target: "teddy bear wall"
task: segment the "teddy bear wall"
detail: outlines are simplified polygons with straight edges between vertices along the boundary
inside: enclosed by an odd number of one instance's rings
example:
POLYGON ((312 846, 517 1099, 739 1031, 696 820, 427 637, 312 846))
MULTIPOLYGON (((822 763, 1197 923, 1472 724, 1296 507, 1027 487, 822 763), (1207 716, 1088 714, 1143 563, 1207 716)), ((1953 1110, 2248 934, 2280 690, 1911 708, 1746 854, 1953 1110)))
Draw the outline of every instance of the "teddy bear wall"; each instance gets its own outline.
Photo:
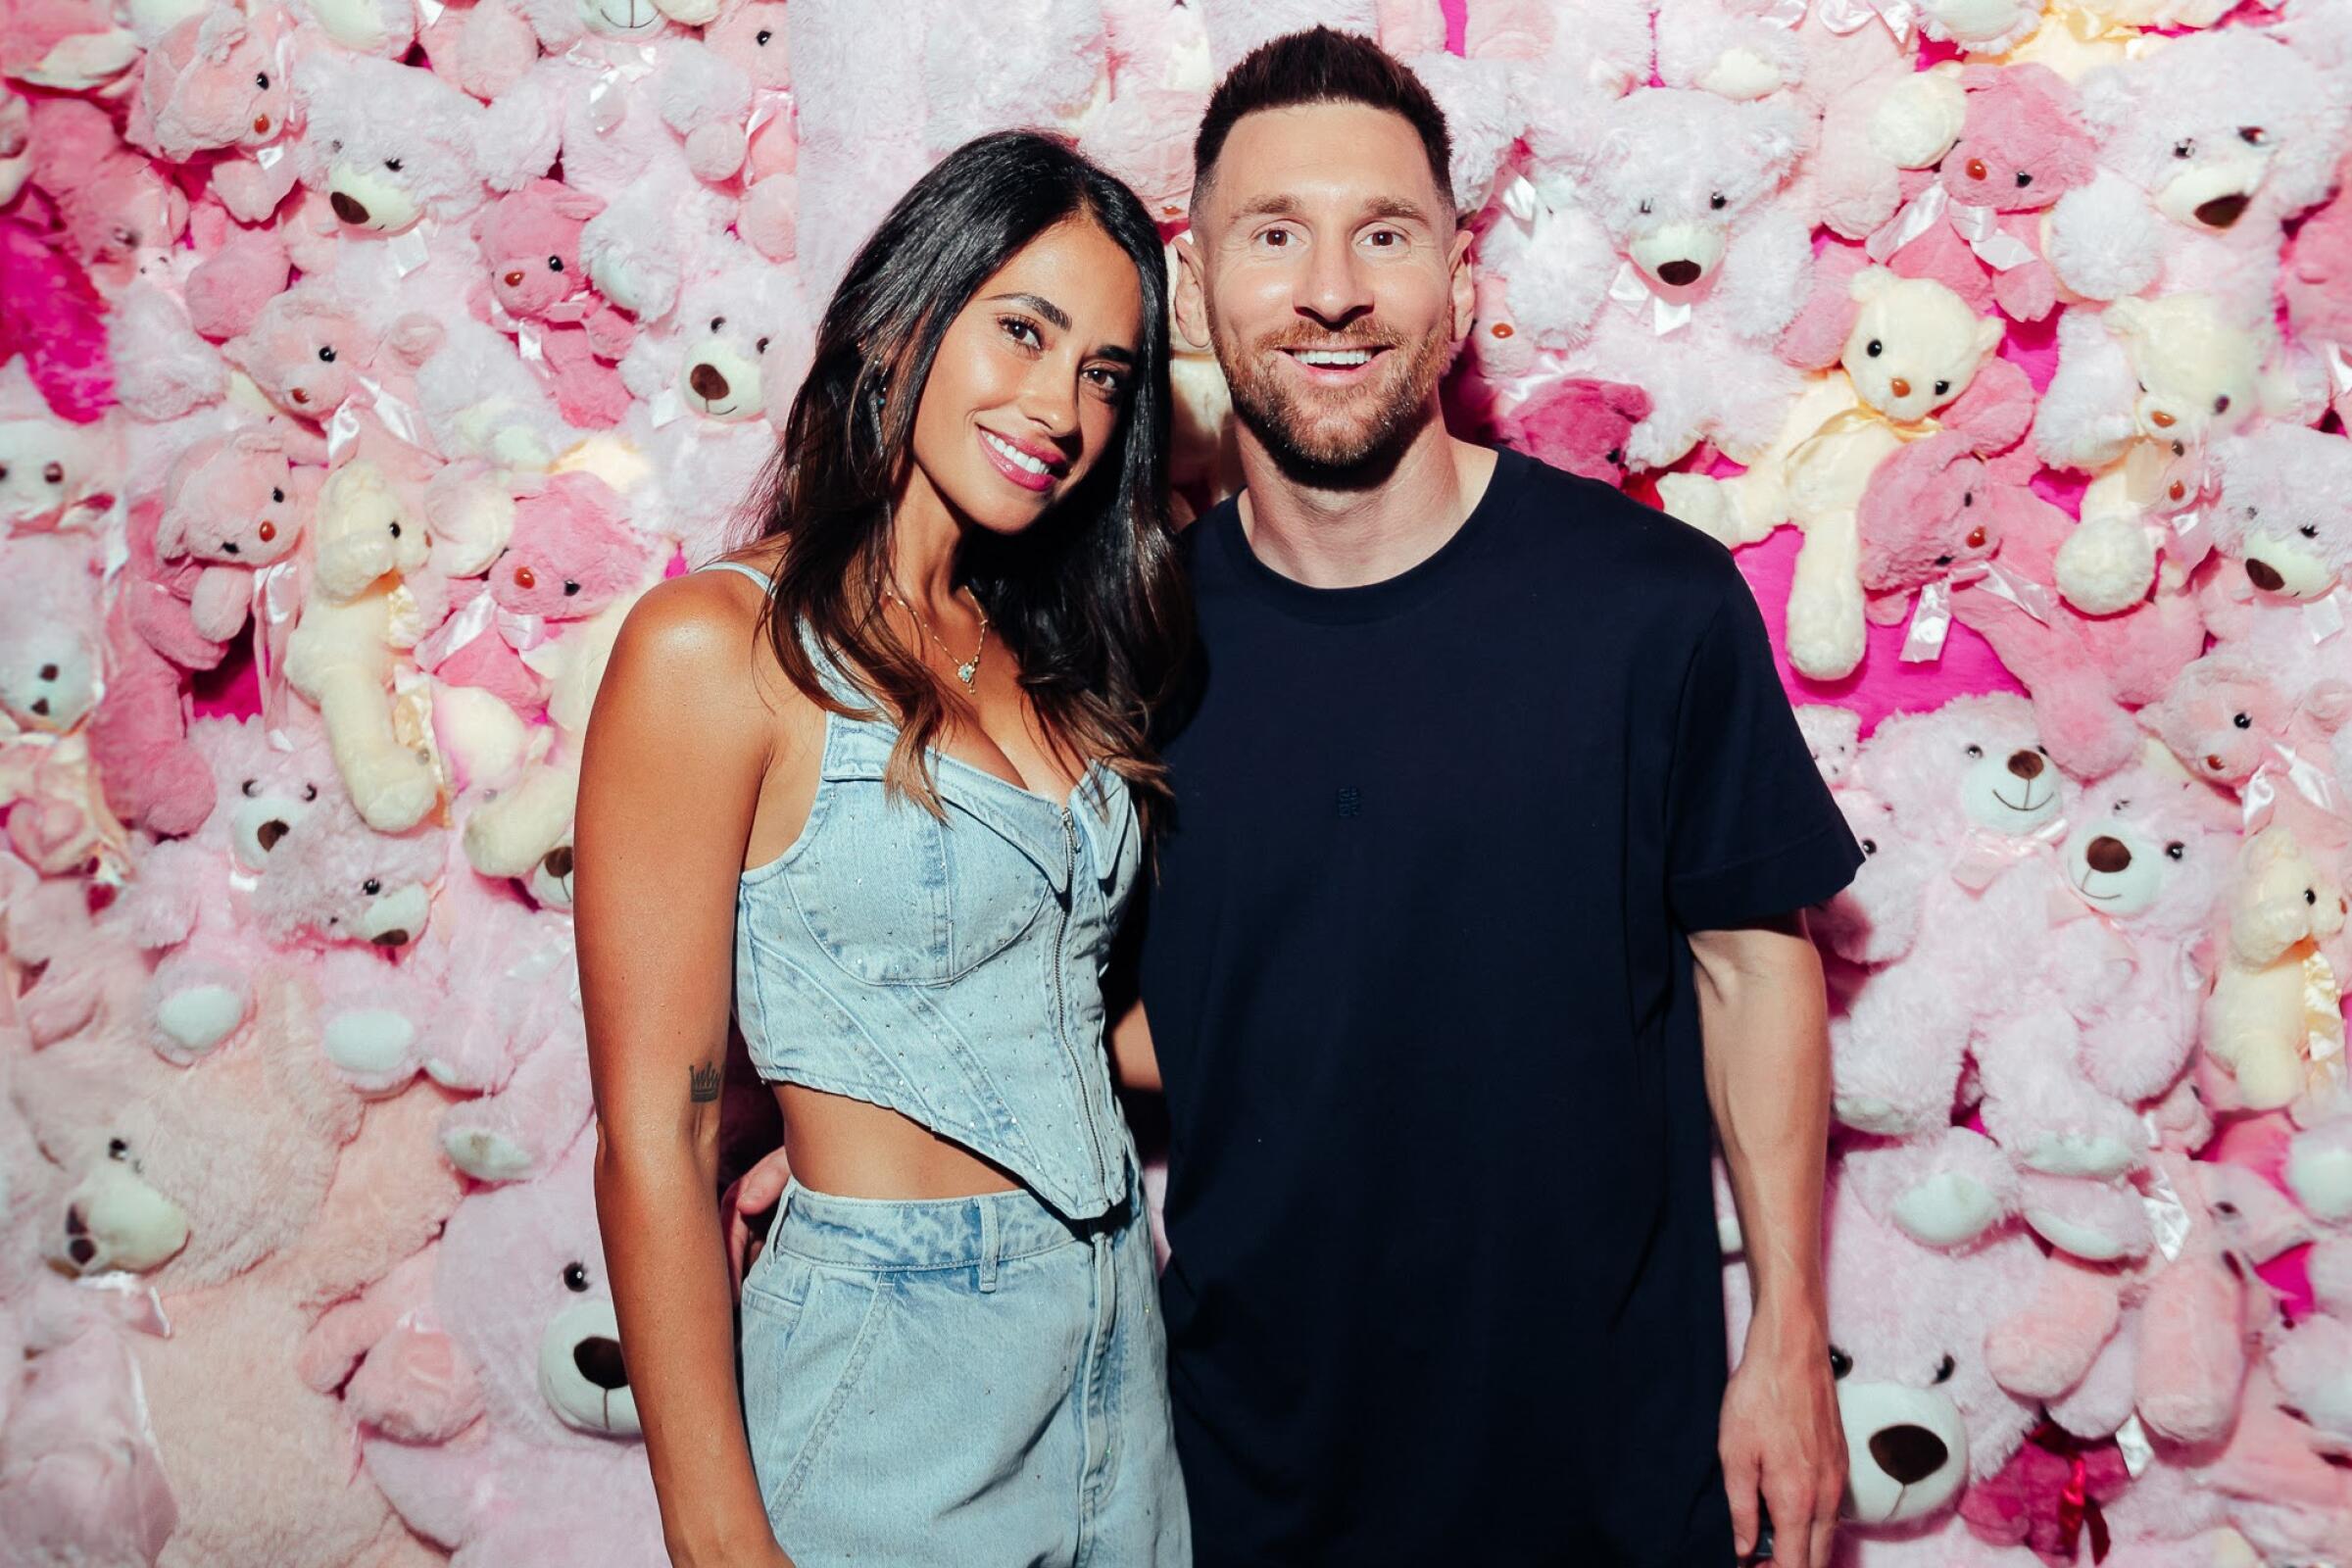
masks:
MULTIPOLYGON (((1479 317, 1446 390, 1455 424, 1633 491, 1731 547, 1762 603, 1820 766, 1870 855, 1854 885, 1812 917, 1831 981, 1836 1122, 1826 1242, 1835 1366, 1852 1463, 1842 1563, 2352 1564, 2352 1118, 2341 1019, 2352 827, 2352 0, 8 0, 0 6, 0 1564, 647 1564, 664 1559, 594 1219, 590 1085, 567 921, 578 739, 620 618, 647 588, 740 542, 736 506, 777 436, 830 287, 871 223, 931 161, 990 128, 1054 126, 1134 184, 1171 238, 1183 227, 1193 128, 1215 76, 1258 40, 1317 21, 1372 33, 1423 74, 1452 120, 1455 192, 1478 232, 1479 317)), ((1212 360, 1177 363, 1185 508, 1234 488, 1228 411, 1212 360)), ((1732 1354, 1746 1311, 1740 1235, 1725 1207, 1732 1354)))

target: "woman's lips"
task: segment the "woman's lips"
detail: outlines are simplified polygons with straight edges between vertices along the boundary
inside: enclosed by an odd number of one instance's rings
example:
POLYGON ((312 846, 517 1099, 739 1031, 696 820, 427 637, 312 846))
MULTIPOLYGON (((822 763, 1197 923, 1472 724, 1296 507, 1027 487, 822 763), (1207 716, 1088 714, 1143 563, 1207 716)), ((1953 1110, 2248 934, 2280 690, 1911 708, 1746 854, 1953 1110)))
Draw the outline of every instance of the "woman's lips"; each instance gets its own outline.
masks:
POLYGON ((1057 480, 1059 464, 1043 472, 1036 471, 1008 454, 1005 447, 1026 451, 993 432, 982 429, 977 438, 984 452, 998 470, 1014 483, 1033 493, 1043 493, 1052 489, 1057 480))

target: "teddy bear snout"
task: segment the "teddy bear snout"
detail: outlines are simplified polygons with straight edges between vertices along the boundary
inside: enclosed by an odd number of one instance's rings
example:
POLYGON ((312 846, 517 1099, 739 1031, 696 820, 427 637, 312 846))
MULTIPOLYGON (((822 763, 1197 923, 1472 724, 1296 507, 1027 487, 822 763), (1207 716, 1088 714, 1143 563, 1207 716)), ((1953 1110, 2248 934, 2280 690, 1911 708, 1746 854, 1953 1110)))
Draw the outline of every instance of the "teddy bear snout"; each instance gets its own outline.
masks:
POLYGON ((97 1250, 95 1242, 91 1239, 79 1205, 69 1202, 66 1218, 66 1257, 77 1268, 86 1268, 96 1257, 97 1250))
POLYGON ((368 221, 369 214, 366 206, 354 196, 337 190, 330 195, 330 205, 337 218, 346 223, 356 226, 364 225, 368 221))
POLYGON ((266 113, 257 115, 252 122, 252 128, 256 134, 266 135, 271 130, 271 121, 266 113))
POLYGON ((543 867, 550 876, 560 879, 568 878, 572 873, 572 848, 568 845, 561 845, 547 853, 542 861, 543 867))
POLYGON ((1898 399, 1907 398, 1911 391, 1911 386, 1907 379, 1898 376, 1892 379, 1888 385, 1892 396, 1898 399))
POLYGON ((2091 870, 2104 873, 2117 873, 2129 869, 2132 858, 2129 848, 2120 840, 2111 836, 2103 835, 2092 840, 2085 848, 2085 862, 2091 870))
POLYGON ((2243 214, 2251 202, 2248 195, 2241 192, 2211 199, 2200 204, 2194 209, 2195 215, 2200 221, 2212 227, 2225 229, 2233 225, 2243 214))
POLYGON ((1663 263, 1658 270, 1659 280, 1671 286, 1681 287, 1695 283, 1701 275, 1701 269, 1697 263, 1687 259, 1679 259, 1663 263))
POLYGON ((2177 421, 2175 416, 2161 408, 2149 412, 2149 421, 2159 429, 2170 429, 2177 421))
POLYGON ((504 273, 503 280, 508 288, 518 288, 524 280, 524 273, 520 270, 512 270, 504 273))
POLYGON ((1873 1460, 1892 1479, 1904 1486, 1910 1486, 1939 1471, 1949 1458, 1949 1449, 1940 1438, 1924 1427, 1907 1423, 1883 1429, 1871 1435, 1868 1446, 1873 1460))
POLYGON ((271 850, 290 829, 290 824, 280 818, 271 818, 261 823, 255 830, 256 838, 264 852, 271 850))
POLYGON ((2245 571, 2250 582, 2257 588, 2265 591, 2276 592, 2283 589, 2284 579, 2278 569, 2260 559, 2250 558, 2245 562, 2245 571))
POLYGON ((2006 762, 2007 770, 2018 778, 2031 781, 2040 775, 2045 765, 2042 758, 2037 752, 2022 749, 2011 754, 2006 762))
POLYGON ((610 1391, 628 1387, 628 1379, 620 1347, 616 1340, 597 1335, 582 1341, 574 1347, 573 1361, 581 1374, 598 1387, 610 1391))
POLYGON ((696 364, 689 372, 688 381, 696 395, 711 402, 723 400, 729 395, 730 387, 724 375, 716 367, 706 362, 696 364))

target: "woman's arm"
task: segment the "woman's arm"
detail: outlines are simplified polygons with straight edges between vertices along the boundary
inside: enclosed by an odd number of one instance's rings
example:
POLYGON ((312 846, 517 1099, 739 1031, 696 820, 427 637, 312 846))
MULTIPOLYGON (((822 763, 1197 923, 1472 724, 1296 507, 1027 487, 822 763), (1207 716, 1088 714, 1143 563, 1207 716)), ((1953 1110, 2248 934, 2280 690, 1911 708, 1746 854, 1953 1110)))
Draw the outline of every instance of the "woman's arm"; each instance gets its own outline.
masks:
POLYGON ((731 1288, 715 1194, 720 1084, 730 1009, 736 884, 775 728, 754 691, 747 618, 712 573, 658 585, 628 613, 612 654, 584 739, 574 836, 575 927, 597 1127, 595 1194, 614 1305, 671 1560, 681 1568, 786 1563, 763 1511, 738 1408, 731 1288))

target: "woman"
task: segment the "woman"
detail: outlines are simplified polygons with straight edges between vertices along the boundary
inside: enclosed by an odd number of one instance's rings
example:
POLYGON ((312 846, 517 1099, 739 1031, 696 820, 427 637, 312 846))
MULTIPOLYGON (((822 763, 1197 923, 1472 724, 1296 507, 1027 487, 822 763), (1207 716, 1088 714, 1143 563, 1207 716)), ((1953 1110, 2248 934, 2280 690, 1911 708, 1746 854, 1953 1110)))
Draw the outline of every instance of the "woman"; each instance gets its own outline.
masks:
POLYGON ((1133 1142, 1111 1092, 1098 975, 1166 784, 1144 734, 1190 628, 1162 504, 1168 422, 1165 272, 1152 221, 1127 188, 1055 141, 1019 131, 975 140, 926 174, 867 240, 825 312, 811 368, 762 487, 763 533, 736 555, 647 593, 620 630, 586 737, 574 847, 578 950, 598 1112, 597 1195, 613 1297, 672 1560, 680 1565, 865 1562, 1189 1563, 1189 1525, 1170 1434, 1160 1326, 1133 1142), (731 1000, 758 1070, 774 1082, 795 1175, 741 1291, 741 1423, 715 1186, 717 1094, 731 1000))

